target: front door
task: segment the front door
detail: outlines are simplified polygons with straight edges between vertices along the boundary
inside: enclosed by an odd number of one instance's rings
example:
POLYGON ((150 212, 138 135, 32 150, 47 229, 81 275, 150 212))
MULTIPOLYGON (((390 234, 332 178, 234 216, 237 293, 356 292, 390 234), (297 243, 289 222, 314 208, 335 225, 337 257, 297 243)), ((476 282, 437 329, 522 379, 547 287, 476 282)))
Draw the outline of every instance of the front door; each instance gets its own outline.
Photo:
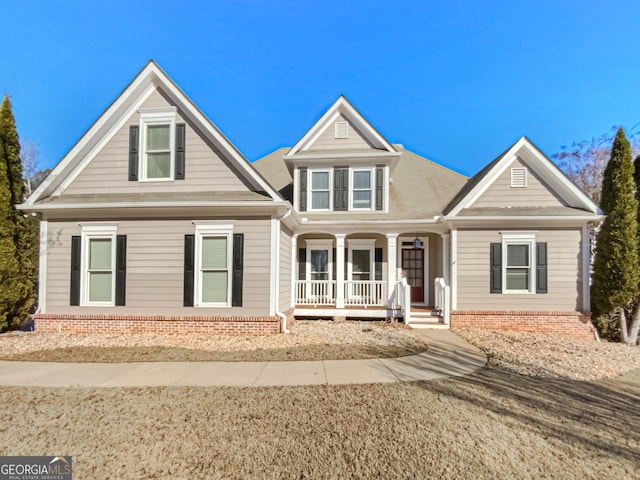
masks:
POLYGON ((411 288, 411 303, 424 303, 424 248, 404 248, 402 251, 402 268, 407 281, 411 288))

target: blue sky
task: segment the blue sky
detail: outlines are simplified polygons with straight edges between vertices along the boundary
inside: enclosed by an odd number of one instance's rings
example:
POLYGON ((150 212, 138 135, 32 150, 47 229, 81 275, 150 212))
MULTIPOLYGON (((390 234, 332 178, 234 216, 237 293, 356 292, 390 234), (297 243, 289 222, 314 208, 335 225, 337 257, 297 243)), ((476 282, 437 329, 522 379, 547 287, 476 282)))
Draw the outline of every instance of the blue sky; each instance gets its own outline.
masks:
POLYGON ((41 167, 53 166, 152 57, 252 162, 281 146, 292 146, 341 93, 389 140, 465 174, 472 175, 522 135, 528 135, 547 155, 559 151, 562 146, 605 133, 615 124, 640 131, 640 1, 446 1, 248 1, 74 1, 2 1, 4 47, 0 56, 0 89, 12 99, 19 135, 38 143, 41 167))

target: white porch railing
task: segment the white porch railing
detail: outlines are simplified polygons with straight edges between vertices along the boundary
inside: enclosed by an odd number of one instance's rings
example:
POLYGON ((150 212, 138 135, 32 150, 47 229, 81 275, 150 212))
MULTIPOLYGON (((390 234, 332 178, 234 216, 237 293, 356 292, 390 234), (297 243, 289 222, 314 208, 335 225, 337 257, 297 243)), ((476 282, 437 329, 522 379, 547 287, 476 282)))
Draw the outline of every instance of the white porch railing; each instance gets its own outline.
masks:
MULTIPOLYGON (((345 281, 343 284, 343 289, 344 306, 349 307, 355 306, 370 307, 375 306, 386 307, 388 302, 387 281, 345 281)), ((297 280, 295 283, 296 296, 295 301, 297 305, 317 305, 336 306, 337 288, 335 280, 297 280)))
POLYGON ((295 282, 296 286, 296 304, 303 305, 335 305, 335 281, 321 280, 298 280, 295 282))
POLYGON ((344 291, 345 305, 352 306, 352 305, 365 306, 386 306, 388 301, 387 292, 387 281, 344 281, 344 291))
POLYGON ((449 325, 450 321, 450 288, 445 282, 443 278, 439 277, 435 279, 435 307, 442 317, 445 325, 449 325))

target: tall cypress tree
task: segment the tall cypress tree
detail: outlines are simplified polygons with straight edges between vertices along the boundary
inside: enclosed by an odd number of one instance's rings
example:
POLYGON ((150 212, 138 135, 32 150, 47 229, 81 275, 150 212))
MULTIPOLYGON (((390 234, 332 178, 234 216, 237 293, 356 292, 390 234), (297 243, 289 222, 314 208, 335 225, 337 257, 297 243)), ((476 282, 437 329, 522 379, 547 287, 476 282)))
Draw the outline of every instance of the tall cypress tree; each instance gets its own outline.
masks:
POLYGON ((636 298, 640 291, 640 275, 638 269, 638 202, 635 197, 634 172, 630 146, 623 129, 619 128, 612 146, 611 156, 604 173, 601 200, 601 207, 606 217, 597 237, 592 288, 592 310, 596 317, 613 314, 617 314, 621 329, 626 334, 627 325, 624 308, 636 298))
MULTIPOLYGON (((14 239, 15 231, 14 214, 11 202, 11 193, 5 161, 0 161, 0 332, 16 324, 15 311, 21 300, 26 295, 25 287, 20 280, 20 267, 17 256, 17 251, 14 239)), ((0 141, 0 159, 4 160, 5 156, 3 142, 0 141)))
POLYGON ((12 224, 11 237, 15 249, 14 258, 18 265, 18 273, 12 283, 14 289, 18 297, 13 300, 12 310, 8 314, 7 327, 20 323, 28 314, 35 300, 35 291, 34 287, 35 275, 37 265, 31 255, 33 241, 33 237, 26 220, 20 211, 16 210, 15 205, 23 202, 24 188, 24 182, 22 176, 22 164, 20 158, 20 144, 15 122, 9 98, 5 95, 0 108, 0 143, 2 147, 2 154, 0 158, 3 165, 2 173, 6 182, 7 196, 2 196, 3 208, 1 216, 3 222, 6 214, 12 224))

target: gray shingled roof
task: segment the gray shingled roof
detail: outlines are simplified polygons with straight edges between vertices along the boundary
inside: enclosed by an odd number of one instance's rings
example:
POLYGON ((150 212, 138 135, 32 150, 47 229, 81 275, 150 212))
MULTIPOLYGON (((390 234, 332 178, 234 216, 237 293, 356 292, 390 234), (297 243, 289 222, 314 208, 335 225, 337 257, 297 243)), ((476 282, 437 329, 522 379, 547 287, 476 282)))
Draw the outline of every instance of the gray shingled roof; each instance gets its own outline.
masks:
POLYGON ((272 201, 268 195, 255 192, 245 191, 218 191, 214 192, 174 192, 170 193, 162 192, 136 193, 102 194, 73 194, 63 195, 59 197, 50 197, 37 202, 36 205, 55 204, 90 204, 123 203, 174 202, 215 202, 222 201, 226 202, 243 201, 263 201, 268 202, 272 201))

